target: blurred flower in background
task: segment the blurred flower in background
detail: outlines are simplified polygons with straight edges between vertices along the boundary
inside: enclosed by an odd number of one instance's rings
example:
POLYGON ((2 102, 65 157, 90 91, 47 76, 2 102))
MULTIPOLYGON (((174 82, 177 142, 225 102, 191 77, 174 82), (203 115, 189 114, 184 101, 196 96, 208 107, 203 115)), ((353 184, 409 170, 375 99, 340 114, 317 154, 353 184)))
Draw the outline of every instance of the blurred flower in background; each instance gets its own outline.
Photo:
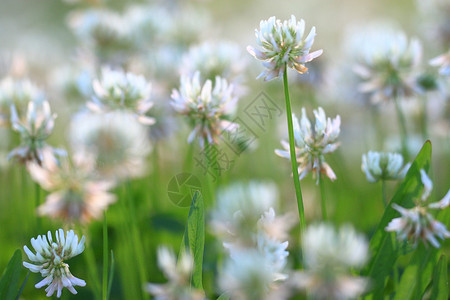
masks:
POLYGON ((62 150, 53 148, 47 145, 46 141, 53 131, 54 122, 56 115, 51 113, 50 106, 46 100, 39 103, 34 101, 29 101, 26 116, 19 117, 16 107, 13 103, 11 106, 11 123, 13 130, 20 134, 21 142, 20 146, 15 148, 8 154, 8 158, 14 158, 23 163, 30 162, 36 162, 37 164, 41 164, 43 159, 43 149, 62 155, 66 153, 62 150))
POLYGON ((112 181, 104 179, 98 179, 94 178, 95 173, 94 166, 90 160, 80 154, 72 157, 64 157, 59 161, 53 156, 51 152, 46 151, 41 165, 35 163, 31 163, 27 166, 31 176, 42 188, 50 193, 43 204, 38 207, 38 214, 45 215, 55 218, 59 218, 71 221, 77 221, 83 223, 87 223, 94 219, 99 219, 108 206, 116 200, 115 196, 108 191, 115 185, 112 181))
POLYGON ((78 286, 82 287, 86 286, 86 282, 72 275, 69 269, 69 265, 64 262, 71 258, 76 256, 83 252, 85 248, 85 237, 83 236, 80 241, 72 229, 65 234, 61 228, 55 232, 56 239, 54 242, 50 231, 48 231, 47 238, 44 234, 30 240, 36 254, 32 253, 27 246, 23 246, 29 260, 33 263, 23 262, 23 266, 27 268, 32 272, 41 274, 45 278, 34 286, 40 288, 48 284, 48 287, 44 290, 47 292, 46 296, 51 297, 56 292, 59 299, 65 286, 72 294, 78 294, 74 287, 78 286))
POLYGON ((101 79, 94 79, 93 86, 94 95, 92 101, 88 103, 88 107, 95 112, 107 112, 113 110, 125 110, 135 115, 138 121, 146 125, 152 125, 156 120, 146 115, 153 105, 151 98, 151 84, 142 76, 106 68, 102 68, 101 79))
POLYGON ((308 226, 302 240, 302 245, 305 270, 296 272, 291 281, 297 288, 304 290, 315 299, 351 299, 356 298, 362 294, 366 289, 368 285, 368 279, 351 275, 351 269, 359 269, 364 266, 369 257, 368 248, 368 244, 365 238, 359 234, 350 226, 346 225, 337 230, 328 224, 317 224, 308 226))
POLYGON ((148 283, 146 287, 147 292, 154 296, 158 300, 201 300, 206 299, 204 293, 200 290, 191 287, 190 281, 194 262, 192 257, 185 251, 183 251, 178 260, 172 250, 165 247, 158 247, 158 265, 169 282, 165 284, 160 284, 148 283))
POLYGON ((79 113, 73 119, 70 125, 70 142, 73 150, 76 153, 92 159, 98 176, 102 176, 112 179, 121 179, 139 177, 145 174, 146 168, 145 158, 149 154, 151 147, 145 126, 138 122, 133 115, 123 111, 115 111, 108 113, 79 113))
MULTIPOLYGON (((340 131, 340 117, 338 114, 335 119, 327 118, 323 109, 319 106, 318 110, 314 110, 315 120, 315 126, 313 131, 310 122, 306 114, 305 108, 302 108, 302 116, 299 122, 296 116, 293 113, 293 123, 297 162, 299 163, 299 176, 302 180, 308 173, 312 172, 318 183, 320 179, 321 174, 325 175, 333 181, 337 178, 334 172, 324 159, 324 154, 330 153, 336 150, 340 144, 337 141, 340 131)), ((290 160, 289 142, 281 141, 282 145, 285 150, 275 150, 275 153, 279 156, 290 160)))
POLYGON ((277 205, 277 190, 271 183, 251 182, 246 185, 237 183, 219 191, 217 207, 212 211, 211 225, 214 232, 222 239, 224 247, 228 250, 229 256, 225 261, 218 280, 220 288, 234 299, 284 299, 288 292, 281 283, 288 278, 286 267, 288 254, 288 231, 295 224, 295 219, 292 215, 276 216, 273 206, 277 205))
POLYGON ((404 33, 389 26, 384 24, 380 24, 376 26, 366 28, 360 28, 350 39, 350 43, 349 48, 355 58, 355 63, 353 67, 353 71, 359 78, 360 82, 357 89, 362 93, 367 93, 370 97, 372 103, 375 104, 391 100, 398 97, 401 98, 412 96, 417 89, 416 84, 417 73, 422 59, 422 47, 420 43, 416 38, 408 39, 404 33))

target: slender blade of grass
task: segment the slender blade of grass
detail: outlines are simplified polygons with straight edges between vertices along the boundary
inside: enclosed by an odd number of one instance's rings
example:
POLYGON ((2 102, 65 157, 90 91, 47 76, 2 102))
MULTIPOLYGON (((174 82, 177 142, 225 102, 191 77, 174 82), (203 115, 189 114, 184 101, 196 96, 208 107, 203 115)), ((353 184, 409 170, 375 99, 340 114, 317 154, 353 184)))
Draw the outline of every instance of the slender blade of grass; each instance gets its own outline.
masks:
POLYGON ((0 299, 5 300, 12 300, 17 298, 19 293, 19 283, 20 277, 22 270, 22 253, 18 248, 14 253, 7 266, 0 280, 0 299))

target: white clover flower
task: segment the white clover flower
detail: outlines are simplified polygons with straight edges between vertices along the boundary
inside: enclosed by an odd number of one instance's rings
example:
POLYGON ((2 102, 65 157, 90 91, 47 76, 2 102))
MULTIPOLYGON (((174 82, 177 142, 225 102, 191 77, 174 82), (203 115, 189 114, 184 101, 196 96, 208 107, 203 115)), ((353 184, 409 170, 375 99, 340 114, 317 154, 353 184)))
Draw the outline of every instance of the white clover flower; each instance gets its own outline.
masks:
POLYGON ((65 286, 72 294, 78 294, 74 287, 79 286, 83 287, 87 284, 84 280, 77 278, 70 273, 69 269, 69 265, 64 262, 69 259, 76 256, 84 251, 85 247, 85 237, 83 236, 80 241, 73 230, 67 231, 65 236, 63 229, 60 229, 54 233, 56 238, 54 242, 50 231, 48 231, 47 237, 43 235, 31 239, 31 243, 36 253, 35 255, 27 246, 23 246, 29 260, 33 263, 23 262, 23 266, 27 268, 32 272, 41 274, 45 278, 34 286, 40 288, 48 284, 48 287, 44 290, 47 292, 46 296, 51 297, 56 290, 58 299, 61 296, 62 290, 65 286))
POLYGON ((260 226, 258 223, 264 213, 271 209, 276 204, 278 193, 276 186, 272 183, 256 182, 250 182, 249 184, 245 184, 236 183, 226 188, 220 189, 217 194, 217 203, 216 208, 212 211, 211 226, 214 232, 225 239, 225 241, 231 241, 244 244, 254 243, 253 237, 258 227, 265 228, 266 218, 262 220, 260 226))
POLYGON ((450 49, 448 52, 440 55, 430 60, 429 63, 432 66, 439 67, 439 73, 440 75, 449 77, 450 75, 450 49))
POLYGON ((257 59, 262 61, 263 65, 266 69, 257 78, 264 77, 264 80, 267 81, 277 77, 281 77, 285 71, 286 65, 302 74, 308 71, 304 64, 309 62, 321 55, 324 50, 319 50, 309 53, 314 41, 315 34, 315 27, 313 27, 308 35, 304 39, 305 27, 305 23, 303 19, 298 22, 293 14, 290 19, 283 22, 273 16, 260 22, 260 30, 255 29, 257 48, 247 47, 248 52, 257 59))
POLYGON ((362 163, 361 170, 365 173, 366 177, 369 182, 376 182, 379 180, 395 180, 404 178, 410 166, 409 163, 405 165, 403 163, 403 158, 401 154, 397 153, 388 153, 369 151, 368 153, 362 155, 362 163))
POLYGON ((165 247, 158 247, 158 265, 169 282, 165 284, 160 284, 148 283, 146 287, 147 292, 154 296, 156 300, 201 300, 206 299, 202 291, 190 287, 190 279, 193 268, 193 259, 185 250, 177 262, 175 255, 172 251, 165 247))
POLYGON ((255 249, 242 249, 234 252, 231 258, 227 259, 223 268, 219 275, 219 286, 221 290, 231 296, 232 299, 241 299, 245 300, 262 299, 268 299, 271 290, 276 288, 277 281, 285 279, 285 276, 280 276, 278 268, 273 262, 271 257, 255 249))
POLYGON ((38 207, 38 213, 41 215, 47 215, 52 217, 78 221, 82 223, 86 223, 93 219, 98 219, 102 217, 104 211, 111 203, 115 202, 116 198, 112 193, 108 192, 114 185, 113 181, 93 179, 94 171, 92 162, 86 156, 63 157, 60 161, 56 161, 51 152, 44 150, 42 165, 35 163, 29 163, 27 166, 31 176, 35 181, 39 183, 44 190, 50 192, 43 204, 38 207))
POLYGON ((345 299, 356 298, 364 292, 367 286, 367 278, 351 276, 350 269, 363 267, 368 258, 368 244, 365 238, 359 234, 350 226, 343 226, 337 231, 330 225, 326 224, 310 225, 305 232, 302 242, 305 270, 297 272, 294 276, 292 282, 297 288, 304 289, 316 299, 345 299))
POLYGON ((194 128, 188 138, 188 142, 191 143, 195 137, 198 137, 200 145, 204 145, 205 140, 209 143, 217 143, 220 134, 222 130, 229 131, 234 130, 238 125, 227 120, 236 112, 238 98, 234 94, 234 86, 229 84, 224 78, 216 77, 213 87, 212 80, 208 80, 202 85, 200 81, 200 73, 196 72, 193 77, 181 77, 181 85, 179 90, 173 90, 171 104, 175 111, 183 115, 188 116, 194 128))
POLYGON ((373 104, 391 100, 397 97, 407 97, 412 95, 416 89, 416 74, 422 58, 422 47, 420 41, 414 38, 408 40, 407 36, 401 31, 396 31, 386 26, 378 26, 376 29, 372 28, 365 29, 359 34, 363 37, 356 37, 357 45, 354 45, 353 54, 357 58, 353 69, 354 73, 359 77, 360 83, 358 88, 360 92, 368 94, 373 104))
POLYGON ((106 67, 102 69, 101 79, 95 79, 92 84, 94 93, 93 100, 88 102, 88 106, 92 111, 99 112, 105 112, 113 110, 125 110, 133 113, 142 124, 151 125, 155 123, 154 119, 146 115, 153 105, 150 96, 151 90, 151 86, 143 76, 136 75, 132 73, 126 73, 119 70, 113 70, 106 67))
MULTIPOLYGON (((311 124, 306 114, 305 108, 302 109, 302 115, 300 123, 293 113, 293 121, 296 157, 299 164, 299 177, 301 181, 308 173, 313 172, 313 176, 317 179, 317 183, 319 182, 321 173, 325 175, 333 181, 336 179, 336 175, 328 164, 324 161, 324 154, 330 153, 336 150, 340 144, 337 141, 340 131, 340 117, 338 114, 335 119, 327 118, 323 109, 319 106, 318 110, 314 110, 315 120, 314 130, 312 129, 311 124)), ((275 154, 290 160, 289 142, 283 141, 281 142, 285 150, 275 150, 275 154)))
POLYGON ((0 81, 0 125, 7 124, 9 123, 10 115, 10 109, 11 105, 15 105, 20 114, 24 113, 26 109, 30 102, 34 102, 39 104, 45 100, 43 92, 34 84, 30 81, 26 79, 19 80, 15 80, 10 77, 6 77, 0 81))
POLYGON ((146 128, 134 118, 134 116, 123 111, 112 111, 114 112, 100 114, 88 113, 81 113, 74 117, 70 126, 70 141, 75 153, 82 153, 88 157, 93 157, 95 162, 95 168, 99 175, 109 178, 114 178, 121 179, 129 177, 138 177, 143 175, 146 169, 145 158, 150 151, 150 144, 146 128))
POLYGON ((81 41, 91 46, 96 50, 100 57, 105 57, 115 53, 120 53, 127 50, 134 45, 132 44, 130 39, 129 28, 127 20, 117 13, 104 9, 90 9, 83 11, 76 11, 70 14, 68 20, 68 24, 81 41))
POLYGON ((15 105, 11 104, 11 122, 13 130, 19 133, 21 137, 21 142, 20 146, 14 149, 8 154, 8 158, 15 158, 23 163, 33 161, 39 164, 43 161, 42 153, 43 149, 49 149, 58 153, 62 154, 62 151, 50 147, 45 142, 52 132, 56 115, 51 113, 49 102, 45 101, 40 103, 33 101, 29 101, 26 116, 21 117, 20 119, 15 105))
POLYGON ((214 42, 208 41, 191 47, 188 52, 183 56, 180 71, 181 74, 187 76, 193 76, 198 70, 200 73, 201 80, 206 80, 208 79, 214 81, 216 77, 226 78, 235 85, 240 83, 241 81, 240 75, 244 72, 246 65, 246 61, 243 57, 240 48, 237 44, 230 42, 222 41, 214 42))
POLYGON ((421 198, 416 200, 416 206, 410 209, 404 208, 394 203, 392 207, 399 212, 401 216, 392 220, 385 229, 387 231, 396 232, 398 240, 410 240, 413 242, 413 246, 416 247, 420 239, 427 245, 428 242, 436 248, 441 247, 437 238, 443 239, 450 238, 450 233, 444 224, 434 219, 432 215, 428 211, 428 209, 444 209, 449 206, 450 198, 450 189, 443 199, 437 202, 426 205, 425 203, 431 193, 432 187, 432 182, 423 169, 420 169, 421 179, 424 186, 421 198))

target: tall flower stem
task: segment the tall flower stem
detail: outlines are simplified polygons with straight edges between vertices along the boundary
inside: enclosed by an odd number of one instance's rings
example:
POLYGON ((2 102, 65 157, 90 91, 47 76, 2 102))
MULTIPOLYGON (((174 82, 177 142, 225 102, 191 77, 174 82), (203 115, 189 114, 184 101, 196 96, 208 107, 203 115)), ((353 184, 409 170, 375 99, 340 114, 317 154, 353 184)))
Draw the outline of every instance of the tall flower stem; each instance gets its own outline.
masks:
POLYGON ((424 140, 428 139, 428 122, 427 103, 427 98, 425 95, 420 97, 421 98, 422 110, 421 123, 422 135, 424 140))
POLYGON ((385 180, 381 180, 381 184, 382 196, 384 207, 386 208, 388 204, 387 200, 386 191, 386 182, 385 180))
MULTIPOLYGON (((128 206, 128 214, 129 212, 128 218, 131 224, 131 239, 135 252, 136 258, 138 265, 138 271, 140 283, 141 288, 147 281, 145 266, 146 266, 144 256, 144 247, 140 235, 139 227, 137 222, 138 220, 136 212, 136 209, 132 193, 131 183, 128 180, 126 183, 126 191, 128 206)), ((149 295, 147 293, 143 293, 144 299, 149 299, 149 295)))
POLYGON ((103 225, 103 259, 102 290, 102 300, 107 300, 108 298, 108 245, 108 235, 107 216, 106 211, 104 212, 103 225))
POLYGON ((325 190, 323 177, 324 176, 320 175, 319 180, 319 184, 321 196, 321 201, 322 217, 323 221, 327 221, 327 217, 326 202, 325 190))
MULTIPOLYGON (((39 184, 36 181, 35 184, 35 207, 36 211, 37 209, 40 205, 40 193, 41 193, 39 184)), ((36 213, 36 223, 37 231, 40 232, 41 232, 41 220, 40 216, 36 213)))
POLYGON ((400 103, 399 97, 394 97, 394 101, 396 109, 397 116, 401 137, 402 154, 407 161, 409 159, 409 155, 407 143, 408 137, 407 133, 406 120, 402 109, 400 103))
POLYGON ((285 69, 283 75, 284 90, 286 105, 287 120, 289 137, 289 141, 291 161, 292 170, 295 189, 298 207, 299 216, 300 224, 300 232, 303 232, 305 229, 306 221, 305 223, 304 208, 300 183, 299 179, 298 168, 296 157, 293 124, 291 105, 289 94, 288 82, 287 73, 287 65, 285 65, 285 69))
MULTIPOLYGON (((86 248, 85 255, 83 255, 85 259, 90 279, 91 283, 91 287, 92 291, 94 294, 95 299, 100 300, 102 299, 101 294, 101 289, 95 259, 94 249, 92 247, 88 246, 86 248)), ((82 230, 80 226, 81 231, 86 237, 87 238, 89 237, 89 233, 87 229, 88 228, 83 228, 82 230)))

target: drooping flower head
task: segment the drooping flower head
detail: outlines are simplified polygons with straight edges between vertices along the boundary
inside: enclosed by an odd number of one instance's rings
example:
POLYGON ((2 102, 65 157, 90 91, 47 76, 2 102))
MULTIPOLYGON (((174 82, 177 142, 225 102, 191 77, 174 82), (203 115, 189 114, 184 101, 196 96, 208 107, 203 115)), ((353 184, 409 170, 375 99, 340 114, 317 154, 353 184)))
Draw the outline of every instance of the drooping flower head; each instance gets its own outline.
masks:
POLYGON ((88 107, 92 110, 98 112, 107 112, 113 110, 125 110, 135 115, 140 122, 147 125, 151 125, 156 121, 146 115, 153 105, 150 96, 151 90, 151 86, 143 76, 136 75, 132 73, 128 73, 118 70, 114 70, 107 68, 102 69, 101 79, 94 79, 93 84, 94 97, 92 101, 88 103, 88 107))
POLYGON ((11 105, 11 122, 13 130, 19 133, 21 138, 21 142, 20 146, 14 149, 9 153, 8 158, 14 158, 23 163, 31 161, 37 162, 39 164, 43 161, 42 153, 43 149, 47 149, 61 153, 62 152, 52 148, 46 144, 46 140, 51 134, 53 130, 56 115, 51 113, 50 106, 47 101, 41 102, 29 101, 26 116, 19 117, 15 104, 11 105))
POLYGON ((73 118, 70 128, 70 141, 75 153, 84 153, 85 156, 94 158, 95 169, 99 175, 117 179, 142 176, 145 172, 146 167, 145 160, 146 155, 150 152, 150 145, 146 128, 133 117, 135 116, 123 111, 115 111, 108 113, 83 113, 79 114, 73 118))
POLYGON ((184 251, 177 262, 175 255, 172 251, 165 247, 160 247, 158 250, 158 266, 163 271, 165 276, 170 281, 165 284, 160 284, 148 283, 146 287, 147 292, 154 296, 158 300, 170 300, 174 299, 185 300, 201 300, 206 299, 203 292, 197 289, 191 288, 190 283, 191 276, 193 269, 193 258, 185 251, 184 251))
MULTIPOLYGON (((293 113, 293 123, 297 162, 299 163, 299 176, 302 180, 308 173, 313 172, 313 176, 317 178, 317 184, 320 179, 320 175, 323 174, 330 178, 333 182, 336 178, 336 175, 328 164, 324 161, 324 154, 330 153, 336 150, 340 144, 337 141, 340 131, 340 117, 338 114, 335 119, 327 118, 323 109, 319 106, 318 110, 314 110, 315 120, 314 130, 307 116, 305 108, 302 109, 302 115, 300 123, 293 113)), ((276 154, 285 158, 290 159, 289 143, 285 141, 281 141, 282 145, 285 150, 275 150, 276 154)))
POLYGON ((420 170, 421 176, 421 180, 424 186, 421 198, 416 200, 416 206, 410 209, 407 209, 394 203, 392 207, 399 212, 401 216, 392 220, 385 229, 387 231, 396 232, 399 240, 412 242, 414 247, 416 247, 420 239, 426 245, 429 243, 436 248, 441 247, 437 238, 443 239, 450 238, 450 233, 444 224, 434 219, 434 217, 427 211, 430 209, 446 209, 450 204, 450 191, 446 194, 442 200, 434 203, 426 204, 432 189, 432 182, 424 170, 420 170))
POLYGON ((70 273, 69 266, 65 261, 82 253, 85 248, 85 237, 83 236, 80 241, 73 230, 67 231, 65 235, 64 230, 60 229, 54 233, 57 240, 53 240, 50 230, 46 236, 42 235, 31 239, 31 243, 36 253, 34 253, 25 245, 24 250, 28 257, 31 263, 23 262, 23 266, 27 268, 32 272, 41 274, 45 278, 34 286, 40 288, 48 284, 48 287, 44 290, 47 292, 46 296, 51 297, 56 290, 58 299, 61 295, 64 287, 68 289, 73 294, 78 294, 74 287, 79 286, 83 287, 87 284, 84 280, 77 278, 70 273))
POLYGON ((377 152, 369 151, 368 153, 362 155, 362 170, 365 174, 368 181, 371 182, 376 182, 379 180, 395 180, 404 178, 408 169, 409 169, 410 164, 403 165, 403 158, 401 154, 397 153, 389 153, 377 152))
POLYGON ((204 142, 210 143, 217 143, 221 130, 230 131, 235 129, 237 124, 233 123, 228 120, 236 111, 238 98, 234 94, 234 86, 230 84, 224 78, 216 77, 213 87, 212 81, 208 80, 202 85, 199 77, 201 73, 197 72, 191 77, 182 76, 180 89, 172 92, 172 100, 171 104, 175 111, 188 117, 194 128, 188 138, 190 144, 196 136, 199 140, 199 144, 203 146, 204 142))
POLYGON ((114 186, 113 182, 104 179, 100 180, 93 177, 95 175, 94 166, 91 160, 80 155, 76 155, 72 157, 62 157, 59 162, 53 157, 52 153, 48 151, 44 151, 44 158, 41 165, 35 163, 31 163, 27 165, 29 171, 32 178, 41 185, 44 190, 50 192, 43 204, 38 207, 38 214, 73 221, 78 221, 82 223, 86 223, 93 219, 98 219, 103 215, 103 211, 112 203, 116 200, 115 196, 107 191, 114 186))
POLYGON ((308 35, 304 39, 305 27, 305 23, 303 19, 298 22, 293 14, 290 20, 281 21, 273 16, 266 20, 260 21, 260 30, 255 29, 257 48, 247 47, 248 52, 257 59, 262 61, 263 65, 266 69, 257 78, 264 77, 264 80, 267 81, 277 77, 281 77, 285 71, 286 65, 302 74, 307 71, 305 63, 309 62, 321 55, 323 51, 319 50, 309 53, 314 41, 315 34, 315 27, 312 28, 308 35))
POLYGON ((308 227, 303 237, 302 242, 305 270, 297 272, 293 282, 298 288, 306 290, 310 294, 316 299, 345 299, 356 298, 363 293, 367 286, 367 279, 360 277, 351 276, 350 270, 354 268, 358 269, 364 266, 368 258, 368 244, 364 236, 360 235, 350 226, 344 226, 337 230, 328 224, 317 224, 308 227))
POLYGON ((356 57, 356 61, 353 70, 360 82, 358 88, 360 92, 369 95, 372 103, 378 103, 391 100, 397 97, 407 97, 412 95, 417 88, 416 84, 417 80, 417 69, 421 62, 422 56, 422 47, 419 41, 415 38, 409 39, 402 31, 396 31, 389 27, 385 26, 380 26, 375 29, 369 28, 358 34, 354 39, 353 51, 358 51, 352 55, 356 57))

